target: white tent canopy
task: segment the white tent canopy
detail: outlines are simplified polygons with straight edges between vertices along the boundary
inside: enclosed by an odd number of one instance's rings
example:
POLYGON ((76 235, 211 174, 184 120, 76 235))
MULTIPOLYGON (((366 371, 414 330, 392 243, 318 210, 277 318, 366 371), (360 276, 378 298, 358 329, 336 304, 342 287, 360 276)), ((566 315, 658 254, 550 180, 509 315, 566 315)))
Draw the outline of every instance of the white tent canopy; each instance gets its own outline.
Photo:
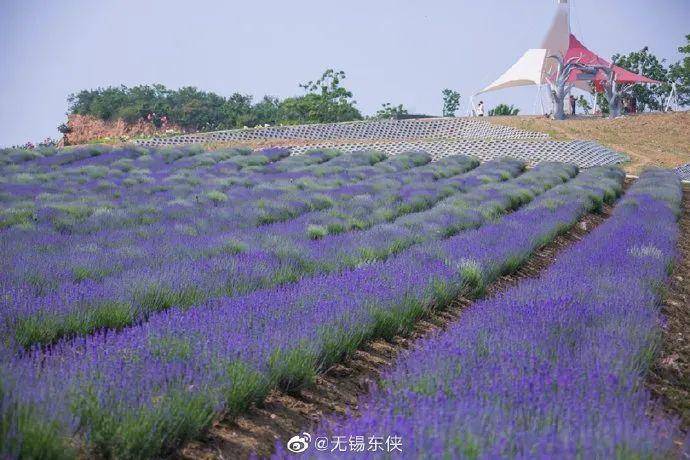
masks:
POLYGON ((476 94, 512 87, 534 85, 539 85, 543 83, 543 68, 547 54, 547 49, 530 49, 509 69, 494 82, 476 94))

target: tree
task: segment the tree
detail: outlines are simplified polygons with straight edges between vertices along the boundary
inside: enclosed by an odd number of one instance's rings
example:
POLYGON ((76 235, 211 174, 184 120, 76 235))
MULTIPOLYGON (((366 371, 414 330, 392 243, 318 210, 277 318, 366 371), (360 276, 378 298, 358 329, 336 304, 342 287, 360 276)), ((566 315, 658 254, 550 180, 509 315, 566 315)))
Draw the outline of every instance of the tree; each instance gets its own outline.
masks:
POLYGON ((443 97, 443 117, 454 117, 456 112, 459 108, 460 102, 460 94, 456 91, 449 89, 445 89, 442 91, 443 97))
POLYGON ((374 118, 383 119, 399 119, 408 114, 408 110, 404 108, 402 104, 395 106, 389 103, 383 103, 382 108, 378 110, 374 116, 374 118))
POLYGON ((222 112, 223 118, 219 121, 219 125, 221 125, 225 128, 241 127, 247 125, 253 125, 254 121, 253 107, 252 102, 253 98, 249 95, 245 95, 238 93, 234 93, 226 99, 222 105, 222 112))
POLYGON ((627 55, 616 54, 611 58, 614 64, 633 72, 650 78, 659 81, 664 82, 660 85, 644 85, 638 84, 624 88, 626 95, 636 99, 638 110, 643 111, 647 108, 654 110, 662 110, 665 102, 671 90, 671 86, 669 82, 669 71, 664 66, 664 60, 659 60, 657 57, 650 53, 648 47, 644 47, 640 51, 632 52, 627 55))
POLYGON ((284 124, 319 123, 325 118, 322 109, 322 99, 316 94, 306 94, 308 95, 287 98, 282 101, 280 105, 280 122, 284 124))
POLYGON ((488 111, 489 116, 517 116, 520 110, 512 105, 509 106, 503 103, 488 111))
POLYGON ((554 119, 559 120, 565 120, 564 106, 565 98, 572 88, 572 84, 568 83, 569 77, 573 71, 579 70, 586 74, 594 75, 602 66, 589 66, 579 63, 578 58, 572 58, 567 61, 559 54, 547 56, 557 62, 557 69, 555 77, 550 83, 552 100, 555 108, 554 119))
POLYGON ((615 79, 615 73, 612 66, 607 68, 602 66, 601 70, 605 71, 606 79, 603 83, 604 91, 604 95, 606 99, 609 110, 609 118, 613 119, 621 115, 622 109, 622 91, 615 79))
POLYGON ((253 119, 248 124, 248 126, 258 126, 266 124, 272 125, 278 123, 280 116, 280 101, 277 97, 269 96, 265 96, 262 100, 255 104, 252 111, 253 113, 253 119))
POLYGON ((296 113, 307 113, 309 117, 305 120, 298 119, 297 121, 316 122, 322 123, 357 120, 362 119, 362 115, 357 108, 351 92, 340 84, 346 77, 345 72, 327 69, 318 80, 305 83, 298 85, 308 93, 304 96, 295 98, 287 104, 287 109, 299 109, 296 113))
POLYGON ((222 97, 214 93, 210 93, 201 91, 194 87, 184 87, 179 90, 171 93, 168 99, 171 107, 170 120, 184 127, 195 131, 204 130, 215 130, 230 127, 234 127, 228 119, 228 114, 225 105, 227 101, 222 97))
POLYGON ((678 96, 678 101, 681 106, 685 106, 690 105, 690 35, 686 35, 686 44, 678 48, 678 51, 684 55, 681 61, 670 66, 669 71, 669 82, 675 82, 678 96))

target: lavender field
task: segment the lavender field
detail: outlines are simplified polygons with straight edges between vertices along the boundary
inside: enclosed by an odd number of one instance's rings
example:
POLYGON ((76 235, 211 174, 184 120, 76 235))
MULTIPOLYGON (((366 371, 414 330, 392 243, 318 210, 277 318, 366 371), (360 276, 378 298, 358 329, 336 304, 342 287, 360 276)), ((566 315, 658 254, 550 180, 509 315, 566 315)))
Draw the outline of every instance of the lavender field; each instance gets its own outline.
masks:
MULTIPOLYGON (((661 318, 658 306, 676 254, 682 185, 671 171, 649 170, 624 193, 624 173, 612 165, 582 170, 571 164, 543 162, 532 168, 509 157, 483 163, 470 156, 451 155, 434 162, 427 153, 412 152, 389 156, 376 152, 311 151, 298 156, 282 150, 117 147, 90 146, 68 150, 0 151, 0 363, 0 458, 156 458, 173 455, 188 441, 202 437, 215 421, 246 413, 275 391, 296 395, 315 384, 319 375, 371 340, 409 334, 419 320, 461 298, 478 299, 457 322, 407 352, 361 402, 361 412, 345 418, 327 415, 313 430, 325 435, 392 433, 406 440, 399 458, 668 458, 688 448, 674 418, 649 415, 653 403, 642 383, 658 349, 661 318), (612 216, 564 253, 538 278, 521 283, 498 296, 482 299, 488 286, 525 263, 534 252, 606 205, 615 205, 612 216)), ((282 439, 276 443, 276 456, 291 455, 282 439)), ((337 453, 311 450, 305 453, 324 457, 337 453)), ((381 457, 376 450, 349 454, 381 457)))
POLYGON ((650 399, 641 382, 651 362, 658 342, 660 316, 653 306, 659 303, 659 284, 664 282, 673 259, 678 232, 676 224, 681 198, 679 183, 670 170, 644 173, 618 204, 612 218, 566 252, 540 277, 521 284, 494 298, 474 304, 459 323, 420 344, 386 375, 380 389, 365 400, 362 415, 345 420, 326 420, 321 429, 352 433, 395 433, 409 441, 406 454, 417 459, 431 454, 435 458, 673 458, 681 455, 674 441, 684 436, 672 420, 649 416, 650 399))

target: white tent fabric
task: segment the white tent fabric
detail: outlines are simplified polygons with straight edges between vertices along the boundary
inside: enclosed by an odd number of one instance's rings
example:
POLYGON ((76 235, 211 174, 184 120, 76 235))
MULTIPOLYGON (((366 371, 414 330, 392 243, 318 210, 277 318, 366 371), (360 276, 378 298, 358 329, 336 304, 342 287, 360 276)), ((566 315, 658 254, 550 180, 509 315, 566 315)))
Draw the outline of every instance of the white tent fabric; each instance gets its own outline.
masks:
MULTIPOLYGON (((547 49, 547 57, 551 55, 556 55, 565 56, 569 48, 571 31, 570 24, 570 8, 568 0, 558 0, 558 6, 551 25, 542 43, 542 47, 547 49)), ((549 78, 557 73, 557 63, 552 59, 546 59, 543 69, 544 78, 543 83, 548 82, 549 78)), ((573 86, 585 92, 590 92, 590 83, 586 81, 573 82, 573 86)))
POLYGON ((555 74, 557 64, 547 56, 555 54, 565 55, 569 47, 570 27, 570 7, 567 0, 558 0, 557 11, 540 48, 528 50, 512 67, 494 82, 476 94, 517 86, 538 85, 547 83, 547 76, 555 74))
MULTIPOLYGON (((549 29, 542 43, 541 47, 547 50, 547 56, 554 55, 565 56, 569 48, 569 43, 571 31, 570 26, 570 7, 567 0, 559 0, 557 9, 549 29)), ((554 60, 547 60, 543 68, 544 76, 556 74, 557 65, 554 60)))
POLYGON ((541 85, 543 77, 543 68, 547 54, 547 49, 530 49, 509 69, 494 82, 476 94, 512 87, 534 85, 541 85))

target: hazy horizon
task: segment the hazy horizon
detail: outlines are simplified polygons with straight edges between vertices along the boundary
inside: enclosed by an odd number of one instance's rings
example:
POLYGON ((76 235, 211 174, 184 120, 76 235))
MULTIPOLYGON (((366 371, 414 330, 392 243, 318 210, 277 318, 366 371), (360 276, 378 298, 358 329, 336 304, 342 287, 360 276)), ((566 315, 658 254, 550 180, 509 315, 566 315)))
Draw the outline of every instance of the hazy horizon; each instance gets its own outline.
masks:
MULTIPOLYGON (((90 2, 79 0, 66 4, 11 0, 0 3, 0 64, 4 70, 0 76, 0 146, 60 137, 55 127, 66 120, 68 93, 105 86, 161 83, 172 89, 190 85, 226 96, 234 92, 250 94, 257 100, 267 94, 282 98, 303 93, 297 84, 317 78, 327 67, 346 71, 345 86, 354 93, 358 108, 366 115, 372 115, 383 103, 402 104, 413 113, 441 114, 441 91, 445 88, 457 89, 462 95, 460 115, 466 112, 470 96, 501 74, 528 48, 538 47, 555 10, 556 0, 474 1, 439 0, 422 3, 410 1, 348 2, 347 7, 327 7, 313 0, 262 3, 195 1, 192 12, 187 2, 157 0, 143 4, 130 0, 115 2, 90 2)), ((641 0, 598 2, 591 0, 573 0, 572 30, 589 48, 608 58, 615 53, 627 53, 647 46, 659 57, 673 63, 681 57, 677 50, 690 32, 690 2, 686 0, 665 0, 653 3, 641 0)), ((533 113, 536 94, 534 87, 506 90, 482 96, 488 108, 502 102, 518 106, 523 114, 533 113)))

